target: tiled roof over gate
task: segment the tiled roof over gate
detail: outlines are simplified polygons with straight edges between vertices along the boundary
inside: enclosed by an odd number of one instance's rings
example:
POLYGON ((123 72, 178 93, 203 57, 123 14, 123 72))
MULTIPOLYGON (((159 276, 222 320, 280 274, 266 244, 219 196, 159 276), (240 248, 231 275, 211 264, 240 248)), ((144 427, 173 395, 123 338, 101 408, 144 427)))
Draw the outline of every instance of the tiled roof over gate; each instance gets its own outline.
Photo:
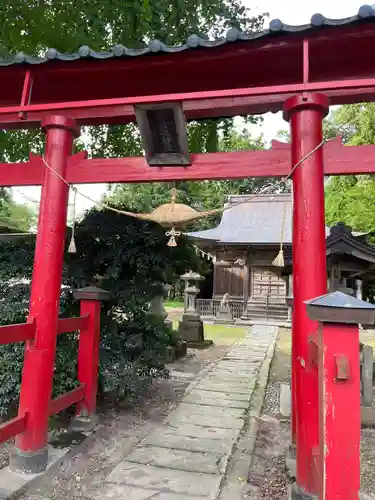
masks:
POLYGON ((330 19, 321 14, 313 15, 309 24, 297 26, 290 26, 277 19, 271 20, 268 29, 258 32, 245 33, 233 28, 226 33, 225 37, 212 41, 205 39, 193 34, 189 36, 184 44, 177 46, 169 46, 158 40, 152 40, 145 48, 134 49, 121 45, 116 45, 107 51, 98 52, 93 50, 88 46, 81 46, 75 53, 61 53, 52 48, 48 49, 45 54, 39 57, 32 56, 21 53, 5 58, 0 59, 0 66, 7 66, 24 63, 33 65, 55 61, 62 61, 66 62, 84 59, 95 59, 99 60, 115 58, 130 57, 167 53, 177 53, 188 50, 203 48, 212 48, 221 46, 225 44, 239 42, 249 42, 275 36, 306 33, 326 28, 338 27, 362 22, 375 21, 375 9, 369 5, 362 5, 356 15, 341 19, 330 19))

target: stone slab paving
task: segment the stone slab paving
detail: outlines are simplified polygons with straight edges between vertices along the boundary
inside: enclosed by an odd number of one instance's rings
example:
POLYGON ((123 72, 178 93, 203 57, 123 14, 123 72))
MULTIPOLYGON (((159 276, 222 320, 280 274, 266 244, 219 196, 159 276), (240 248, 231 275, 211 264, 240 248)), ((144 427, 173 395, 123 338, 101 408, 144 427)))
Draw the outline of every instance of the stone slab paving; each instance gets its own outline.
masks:
POLYGON ((134 500, 215 500, 222 498, 222 490, 228 487, 228 470, 234 469, 230 458, 237 454, 237 445, 242 442, 254 411, 252 410, 253 398, 259 407, 259 397, 253 397, 260 371, 264 374, 266 363, 268 376, 270 350, 273 350, 277 328, 263 325, 252 327, 245 339, 235 345, 225 357, 214 364, 200 377, 193 381, 179 406, 171 411, 163 423, 147 435, 143 441, 120 463, 114 468, 100 488, 90 498, 101 500, 120 498, 128 498, 134 500))

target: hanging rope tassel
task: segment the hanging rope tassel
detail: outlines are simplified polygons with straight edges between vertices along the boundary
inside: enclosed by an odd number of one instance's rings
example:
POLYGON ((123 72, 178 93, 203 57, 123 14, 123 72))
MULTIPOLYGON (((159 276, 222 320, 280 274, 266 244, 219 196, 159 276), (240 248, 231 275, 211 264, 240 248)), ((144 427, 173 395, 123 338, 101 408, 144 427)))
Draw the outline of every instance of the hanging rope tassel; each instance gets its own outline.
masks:
POLYGON ((77 253, 75 241, 75 234, 76 214, 76 197, 77 193, 76 189, 72 186, 73 194, 73 208, 72 233, 70 243, 68 249, 68 253, 73 254, 77 253))
POLYGON ((181 235, 181 232, 175 230, 175 227, 172 227, 171 230, 166 232, 166 236, 170 237, 169 241, 167 242, 167 246, 171 247, 175 247, 177 246, 176 237, 181 235))
POLYGON ((281 247, 277 256, 272 263, 273 266, 283 268, 285 264, 283 248, 281 247))
POLYGON ((279 253, 272 263, 272 265, 276 267, 283 268, 285 265, 284 254, 283 249, 283 245, 285 226, 286 218, 287 202, 284 202, 284 206, 282 224, 281 230, 280 247, 279 253))

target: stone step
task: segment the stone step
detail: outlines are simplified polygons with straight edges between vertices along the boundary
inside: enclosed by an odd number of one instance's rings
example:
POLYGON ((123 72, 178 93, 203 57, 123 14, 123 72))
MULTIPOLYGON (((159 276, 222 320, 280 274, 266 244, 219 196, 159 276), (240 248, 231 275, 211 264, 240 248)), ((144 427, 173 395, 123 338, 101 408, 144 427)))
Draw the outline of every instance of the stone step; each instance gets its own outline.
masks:
POLYGON ((266 315, 286 316, 287 318, 288 314, 288 310, 271 309, 263 308, 265 309, 259 308, 247 308, 246 313, 244 314, 251 315, 262 315, 262 316, 266 315))

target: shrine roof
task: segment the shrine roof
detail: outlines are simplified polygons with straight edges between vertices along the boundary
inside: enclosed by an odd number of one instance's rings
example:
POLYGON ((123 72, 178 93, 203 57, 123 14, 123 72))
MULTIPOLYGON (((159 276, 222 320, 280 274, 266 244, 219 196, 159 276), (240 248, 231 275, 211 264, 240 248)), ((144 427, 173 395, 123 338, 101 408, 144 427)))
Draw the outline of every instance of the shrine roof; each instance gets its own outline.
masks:
POLYGON ((291 244, 292 240, 292 196, 288 194, 278 194, 276 195, 259 195, 254 198, 248 195, 232 195, 228 197, 227 210, 224 211, 219 225, 215 228, 197 232, 188 233, 188 236, 193 238, 197 241, 204 240, 225 244, 250 244, 273 245, 280 243, 282 222, 284 215, 284 206, 285 208, 285 217, 284 244, 291 244))
MULTIPOLYGON (((283 243, 290 246, 292 242, 292 194, 275 194, 272 195, 230 195, 220 223, 216 228, 202 231, 188 233, 187 236, 194 239, 197 244, 205 242, 215 244, 231 244, 260 246, 267 245, 271 246, 280 244, 282 223, 285 216, 283 243)), ((326 237, 333 237, 344 227, 339 225, 333 228, 326 227, 326 237)), ((362 239, 365 233, 353 232, 347 227, 346 233, 350 233, 351 237, 362 239)))
POLYGON ((83 59, 101 60, 143 56, 147 55, 180 53, 188 50, 200 48, 214 48, 237 42, 251 42, 282 35, 305 34, 326 28, 334 28, 356 24, 375 19, 375 9, 369 5, 364 5, 359 8, 357 15, 339 19, 330 19, 319 13, 312 15, 310 23, 296 26, 289 25, 278 19, 271 20, 268 29, 256 32, 242 32, 234 28, 230 29, 225 36, 212 41, 193 34, 188 37, 185 43, 177 46, 170 46, 157 39, 150 41, 148 45, 142 48, 131 48, 118 44, 113 46, 110 50, 102 51, 95 51, 86 45, 79 48, 75 53, 62 53, 53 48, 48 48, 43 55, 39 56, 28 55, 22 52, 6 58, 0 58, 0 66, 8 66, 16 64, 24 64, 37 65, 54 61, 72 62, 83 59))

